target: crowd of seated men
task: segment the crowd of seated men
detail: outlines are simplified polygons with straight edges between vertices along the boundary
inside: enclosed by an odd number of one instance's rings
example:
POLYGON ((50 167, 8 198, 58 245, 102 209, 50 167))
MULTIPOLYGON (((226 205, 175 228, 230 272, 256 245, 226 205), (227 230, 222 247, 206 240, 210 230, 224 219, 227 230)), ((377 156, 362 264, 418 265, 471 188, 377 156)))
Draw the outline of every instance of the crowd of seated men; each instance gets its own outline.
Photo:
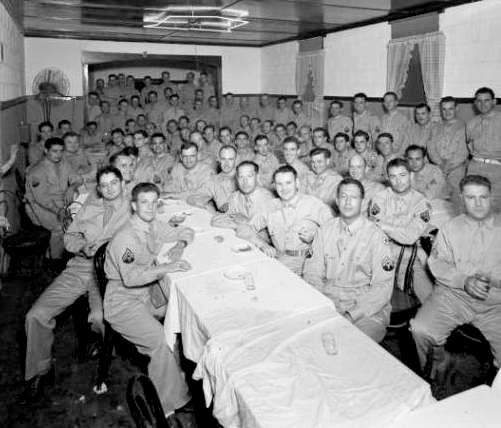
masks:
POLYGON ((408 265, 412 265, 412 294, 422 305, 410 325, 423 367, 431 346, 443 345, 451 331, 459 324, 474 323, 490 342, 496 360, 501 353, 501 334, 497 327, 501 319, 501 219, 497 213, 501 205, 501 113, 495 111, 496 98, 489 87, 476 90, 474 102, 478 114, 467 123, 456 117, 456 100, 448 96, 440 101, 441 122, 432 122, 429 105, 416 105, 414 123, 398 110, 398 96, 390 91, 383 96, 383 117, 370 113, 366 94, 354 94, 352 117, 341 114, 342 102, 332 101, 326 126, 312 129, 300 99, 293 101, 291 110, 282 96, 273 106, 267 95, 260 95, 258 107, 252 109, 248 98, 225 94, 221 108, 205 72, 197 85, 191 72, 185 84, 177 88, 164 71, 161 85, 153 85, 148 77, 141 92, 136 91, 133 77, 110 75, 107 87, 102 80, 88 96, 88 124, 78 135, 65 120, 54 130, 51 123, 40 123, 40 141, 31 148, 33 163, 27 171, 26 190, 29 215, 52 232, 52 257, 59 257, 64 247, 73 256, 60 276, 45 290, 26 316, 27 350, 25 378, 29 397, 36 397, 51 366, 54 318, 79 296, 88 295, 90 308, 89 321, 96 331, 102 331, 103 319, 150 357, 149 374, 157 388, 166 414, 182 407, 190 400, 177 360, 166 346, 158 316, 165 312, 168 272, 190 270, 190 265, 182 259, 183 249, 193 241, 193 230, 163 223, 156 217, 159 198, 181 199, 212 212, 213 227, 229 228, 290 269, 333 301, 338 311, 377 343, 383 339, 389 322, 393 288, 406 288, 408 265), (96 288, 91 259, 99 247, 109 240, 105 267, 110 283, 103 302, 96 288), (68 229, 63 232, 60 210, 75 199, 81 205, 68 229), (172 242, 170 263, 155 266, 154 259, 165 242, 172 242), (439 230, 430 255, 420 246, 420 238, 433 236, 439 230))

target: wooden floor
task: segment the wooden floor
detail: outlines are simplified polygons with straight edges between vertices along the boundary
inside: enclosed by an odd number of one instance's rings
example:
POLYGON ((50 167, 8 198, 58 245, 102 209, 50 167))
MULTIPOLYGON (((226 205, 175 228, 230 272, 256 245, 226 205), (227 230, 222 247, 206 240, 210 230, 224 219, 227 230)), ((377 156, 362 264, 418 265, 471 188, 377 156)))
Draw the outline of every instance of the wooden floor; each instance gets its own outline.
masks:
MULTIPOLYGON (((125 398, 125 389, 129 378, 139 370, 133 363, 121 355, 117 355, 112 362, 108 384, 109 392, 99 396, 91 392, 97 369, 97 360, 78 361, 78 343, 72 318, 66 314, 59 318, 56 333, 54 354, 56 359, 55 385, 48 388, 42 400, 38 403, 27 406, 18 406, 17 401, 23 389, 24 339, 24 315, 48 282, 31 285, 29 279, 3 280, 3 285, 0 296, 0 426, 15 428, 19 427, 42 428, 70 428, 135 427, 130 417, 125 398)), ((431 384, 435 397, 440 399, 478 384, 483 368, 477 359, 468 355, 462 355, 456 358, 455 376, 445 384, 438 382, 431 384)), ((191 385, 195 400, 198 426, 205 428, 218 426, 205 409, 199 383, 191 385)), ((398 347, 393 339, 386 338, 382 345, 398 358, 398 347)), ((181 422, 184 428, 195 428, 196 424, 181 422)))

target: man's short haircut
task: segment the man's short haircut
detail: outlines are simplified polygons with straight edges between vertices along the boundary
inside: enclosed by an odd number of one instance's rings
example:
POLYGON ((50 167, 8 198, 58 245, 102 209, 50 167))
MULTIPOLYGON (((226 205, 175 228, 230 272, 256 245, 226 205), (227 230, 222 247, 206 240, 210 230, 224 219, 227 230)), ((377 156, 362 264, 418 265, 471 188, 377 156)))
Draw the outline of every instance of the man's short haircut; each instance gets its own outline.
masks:
POLYGON ((407 160, 400 158, 396 158, 389 161, 386 168, 387 173, 389 173, 389 170, 392 168, 402 167, 406 169, 409 173, 410 171, 409 166, 407 160))
POLYGON ((115 166, 119 157, 130 157, 128 153, 125 152, 125 149, 124 149, 112 155, 109 160, 109 164, 112 166, 115 166))
POLYGON ((289 165, 283 165, 278 168, 277 168, 273 174, 273 182, 275 182, 275 179, 278 174, 290 173, 293 174, 295 180, 298 176, 296 169, 289 165))
POLYGON ((394 140, 393 135, 391 133, 387 132, 383 132, 378 135, 376 140, 378 141, 381 138, 388 138, 392 143, 394 140))
POLYGON ((282 129, 283 127, 285 131, 286 127, 283 123, 279 123, 275 125, 274 129, 275 131, 279 128, 281 127, 282 129))
POLYGON ((351 141, 350 140, 350 138, 348 134, 343 132, 340 132, 336 133, 333 139, 334 142, 335 140, 336 142, 337 138, 342 138, 347 142, 351 141))
POLYGON ((493 90, 491 88, 487 87, 481 87, 475 91, 475 98, 480 94, 489 94, 494 100, 495 98, 495 94, 493 90))
POLYGON ((259 171, 259 165, 252 161, 243 161, 239 163, 236 168, 237 173, 237 175, 241 167, 249 166, 253 168, 256 175, 259 171))
MULTIPOLYGON (((131 102, 133 98, 134 99, 140 100, 140 97, 139 96, 135 94, 136 95, 132 95, 130 98, 131 102)), ((148 92, 148 96, 151 92, 151 90, 149 94, 148 92)))
POLYGON ((258 121, 260 124, 261 120, 259 117, 255 116, 251 118, 251 122, 254 121, 258 121))
POLYGON ((244 131, 238 131, 235 135, 235 139, 236 139, 241 135, 245 136, 246 139, 250 138, 249 137, 248 133, 244 131))
POLYGON ((99 96, 98 92, 94 91, 89 91, 88 94, 88 96, 95 96, 99 98, 99 96))
POLYGON ((223 145, 219 150, 219 155, 225 150, 232 150, 235 154, 235 155, 237 154, 237 150, 235 146, 226 144, 228 145, 223 145))
POLYGON ((167 126, 168 128, 169 124, 174 123, 177 127, 178 123, 175 119, 171 119, 167 122, 167 126))
POLYGON ((441 106, 445 103, 451 102, 455 105, 453 106, 457 106, 457 101, 454 97, 450 96, 445 96, 447 97, 443 97, 440 101, 440 106, 441 106))
POLYGON ((211 129, 212 129, 214 133, 215 131, 215 126, 212 124, 207 124, 204 128, 203 130, 204 134, 206 130, 211 129))
POLYGON ((63 141, 67 139, 65 138, 75 137, 79 138, 80 136, 79 134, 74 131, 69 131, 65 133, 64 134, 62 137, 63 141))
POLYGON ((114 166, 111 163, 111 158, 110 161, 110 165, 102 166, 104 167, 99 168, 96 174, 96 181, 99 186, 100 178, 104 175, 109 174, 113 174, 121 181, 123 181, 123 177, 119 169, 114 166))
POLYGON ((182 116, 180 116, 178 120, 178 123, 182 120, 184 119, 185 120, 189 123, 190 122, 190 118, 188 116, 184 115, 182 116))
POLYGON ((48 150, 53 146, 58 145, 62 146, 64 148, 64 140, 58 137, 52 137, 48 139, 47 139, 44 144, 45 149, 48 150))
POLYGON ((137 129, 139 130, 135 130, 133 133, 134 137, 137 134, 139 134, 143 136, 145 138, 149 137, 148 136, 147 132, 146 131, 142 129, 137 129))
POLYGON ((415 151, 419 151, 421 152, 423 157, 426 157, 426 149, 425 147, 414 144, 408 146, 405 151, 405 157, 408 157, 409 153, 415 151))
POLYGON ((44 121, 39 124, 38 127, 39 132, 41 132, 43 127, 49 127, 53 132, 54 128, 53 124, 49 121, 44 121))
POLYGON ((258 141, 265 140, 269 143, 269 139, 266 135, 262 134, 258 134, 254 139, 254 143, 258 144, 257 143, 258 141))
POLYGON ((139 157, 139 150, 137 147, 133 146, 128 146, 130 147, 125 147, 122 151, 125 155, 129 156, 133 156, 137 158, 139 157))
POLYGON ((316 132, 322 132, 324 137, 328 137, 328 133, 326 129, 322 127, 317 127, 313 129, 313 135, 316 132))
POLYGON ((170 95, 169 99, 178 98, 179 98, 179 95, 176 93, 172 93, 174 94, 170 95))
POLYGON ((134 186, 131 193, 131 201, 133 202, 137 202, 138 198, 138 196, 142 193, 155 193, 159 198, 160 194, 160 191, 157 185, 153 183, 146 182, 142 182, 134 186))
POLYGON ((337 105, 341 108, 343 108, 344 105, 342 101, 338 100, 333 100, 332 102, 331 100, 330 106, 338 104, 337 105))
POLYGON ((286 127, 293 126, 297 129, 298 126, 296 122, 295 121, 291 121, 287 123, 286 126, 286 127))
POLYGON ((130 123, 134 123, 135 125, 136 121, 136 120, 132 118, 128 118, 130 119, 127 119, 125 123, 126 125, 130 123))
POLYGON ((128 104, 128 100, 126 98, 122 98, 121 100, 120 98, 119 104, 126 103, 128 104))
POLYGON ((116 128, 111 131, 111 135, 113 136, 113 134, 118 133, 122 135, 124 138, 125 134, 124 131, 120 128, 116 128))
POLYGON ((327 149, 322 147, 316 147, 310 151, 310 158, 317 155, 323 155, 326 159, 330 159, 331 158, 331 154, 330 150, 327 149))
POLYGON ((492 185, 491 182, 487 177, 480 175, 475 175, 471 174, 473 175, 467 175, 462 178, 459 184, 460 192, 462 193, 467 185, 477 185, 486 187, 489 191, 490 193, 492 189, 492 185))
POLYGON ((239 120, 240 120, 245 117, 250 121, 250 116, 246 114, 242 114, 241 116, 240 114, 239 120))
POLYGON ((368 98, 366 94, 362 92, 358 92, 360 93, 356 93, 353 97, 354 99, 358 98, 362 98, 365 100, 363 101, 368 101, 368 98))
POLYGON ((346 177, 338 184, 336 192, 336 196, 339 197, 341 189, 342 186, 353 185, 354 185, 359 188, 361 198, 362 200, 365 196, 365 190, 363 184, 358 180, 351 177, 346 177))
POLYGON ((368 142, 370 138, 368 133, 362 130, 358 130, 354 133, 353 137, 353 141, 356 137, 362 137, 368 142))
POLYGON ((58 122, 58 128, 60 128, 64 125, 71 125, 71 122, 68 120, 64 119, 58 122))
POLYGON ((398 96, 395 92, 391 91, 388 91, 383 95, 383 99, 387 96, 393 96, 398 102, 399 98, 398 96))
POLYGON ((97 122, 95 121, 90 121, 86 123, 86 127, 95 126, 97 127, 97 122))
POLYGON ((148 97, 152 95, 154 95, 158 96, 158 95, 157 91, 153 90, 150 90, 148 93, 148 97))
POLYGON ((284 96, 279 96, 278 99, 278 101, 282 100, 286 101, 286 97, 284 96))
POLYGON ((300 100, 297 100, 297 99, 293 101, 293 105, 294 105, 298 104, 302 106, 303 104, 304 103, 300 100))
POLYGON ((192 148, 196 148, 195 149, 197 153, 199 150, 198 145, 192 142, 186 142, 184 143, 183 143, 180 149, 180 152, 186 151, 192 148))
POLYGON ((272 121, 274 120, 268 119, 267 119, 263 121, 263 126, 265 123, 269 123, 272 128, 274 122, 272 121))
POLYGON ((415 106, 415 110, 422 109, 422 108, 426 108, 427 112, 429 113, 431 112, 431 108, 428 104, 424 103, 419 103, 419 104, 415 106))
POLYGON ((151 137, 151 141, 152 140, 155 138, 162 138, 165 142, 165 135, 163 133, 159 132, 155 132, 151 137))
POLYGON ((146 80, 147 79, 151 79, 151 76, 149 75, 145 75, 143 79, 146 80))
POLYGON ((231 128, 227 126, 224 126, 219 129, 219 134, 221 134, 221 132, 225 130, 229 132, 231 136, 233 132, 231 128))
POLYGON ((300 147, 300 143, 298 138, 294 136, 289 136, 285 138, 282 144, 283 145, 285 145, 287 143, 295 143, 298 148, 300 147))

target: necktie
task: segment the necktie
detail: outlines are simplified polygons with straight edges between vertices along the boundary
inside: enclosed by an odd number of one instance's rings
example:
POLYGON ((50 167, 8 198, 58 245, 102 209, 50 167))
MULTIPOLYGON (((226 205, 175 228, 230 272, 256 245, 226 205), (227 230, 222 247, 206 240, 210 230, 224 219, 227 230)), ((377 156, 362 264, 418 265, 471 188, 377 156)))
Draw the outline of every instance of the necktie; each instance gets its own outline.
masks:
POLYGON ((251 196, 245 195, 245 207, 247 216, 250 217, 251 215, 251 211, 253 207, 253 203, 250 197, 251 196))
POLYGON ((155 236, 156 236, 154 224, 150 222, 148 233, 147 231, 146 237, 146 241, 147 249, 153 254, 157 254, 158 250, 159 250, 157 240, 156 242, 155 236))
POLYGON ((114 213, 114 209, 113 205, 109 204, 104 206, 103 223, 103 227, 105 227, 110 221, 114 213))

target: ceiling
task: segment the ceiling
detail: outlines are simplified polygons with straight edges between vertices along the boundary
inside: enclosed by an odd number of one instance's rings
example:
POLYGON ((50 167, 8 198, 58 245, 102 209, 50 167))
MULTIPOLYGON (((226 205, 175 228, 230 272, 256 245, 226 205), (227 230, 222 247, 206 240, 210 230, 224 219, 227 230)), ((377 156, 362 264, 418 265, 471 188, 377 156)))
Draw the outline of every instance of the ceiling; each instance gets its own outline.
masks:
POLYGON ((52 37, 147 42, 209 44, 259 47, 296 39, 302 39, 386 20, 399 19, 420 14, 471 1, 459 0, 432 1, 428 0, 228 0, 194 0, 190 1, 148 0, 24 0, 24 16, 23 20, 25 35, 29 37, 52 37), (145 14, 160 13, 167 5, 196 6, 216 6, 225 9, 236 9, 248 11, 247 24, 228 33, 170 30, 155 28, 143 28, 143 19, 145 14))

